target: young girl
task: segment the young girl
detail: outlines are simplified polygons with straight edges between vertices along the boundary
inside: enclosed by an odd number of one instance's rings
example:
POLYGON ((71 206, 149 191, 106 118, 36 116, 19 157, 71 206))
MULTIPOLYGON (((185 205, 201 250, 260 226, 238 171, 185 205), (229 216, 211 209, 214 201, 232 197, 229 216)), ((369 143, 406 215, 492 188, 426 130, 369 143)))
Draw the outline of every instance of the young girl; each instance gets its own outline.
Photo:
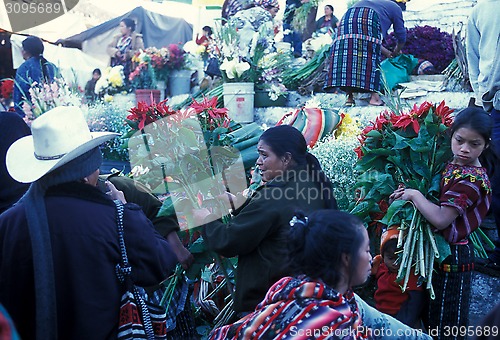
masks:
POLYGON ((474 266, 473 246, 468 242, 468 237, 480 224, 488 211, 491 200, 491 188, 488 176, 492 174, 496 156, 490 142, 492 123, 490 117, 484 110, 477 108, 466 108, 457 115, 451 129, 451 146, 453 158, 444 170, 441 182, 440 203, 435 204, 427 200, 419 190, 399 188, 392 194, 390 198, 411 200, 422 214, 450 244, 451 255, 446 258, 434 274, 432 283, 436 295, 435 299, 430 301, 427 327, 434 332, 439 331, 438 338, 465 338, 465 336, 451 337, 452 333, 446 334, 445 330, 466 329, 468 325, 472 270, 474 266))

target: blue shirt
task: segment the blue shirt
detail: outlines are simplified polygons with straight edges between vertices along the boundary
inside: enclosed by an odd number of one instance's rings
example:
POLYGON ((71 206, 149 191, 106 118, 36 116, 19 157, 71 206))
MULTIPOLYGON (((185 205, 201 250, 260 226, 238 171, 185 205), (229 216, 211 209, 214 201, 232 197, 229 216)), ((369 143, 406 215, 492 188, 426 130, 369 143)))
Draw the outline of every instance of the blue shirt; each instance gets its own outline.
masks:
POLYGON ((402 43, 406 42, 406 30, 404 26, 403 14, 401 8, 397 4, 392 1, 388 0, 362 0, 358 2, 352 7, 364 7, 373 9, 378 15, 382 31, 383 37, 386 38, 388 34, 387 32, 391 25, 393 26, 395 37, 397 39, 398 43, 402 43))
POLYGON ((15 108, 17 113, 24 117, 24 113, 22 109, 22 104, 24 100, 30 101, 31 99, 29 92, 32 82, 42 83, 44 80, 51 81, 54 79, 57 69, 55 65, 49 62, 45 62, 45 78, 42 69, 42 59, 39 57, 31 57, 24 62, 17 70, 15 80, 15 84, 13 92, 13 97, 15 108))

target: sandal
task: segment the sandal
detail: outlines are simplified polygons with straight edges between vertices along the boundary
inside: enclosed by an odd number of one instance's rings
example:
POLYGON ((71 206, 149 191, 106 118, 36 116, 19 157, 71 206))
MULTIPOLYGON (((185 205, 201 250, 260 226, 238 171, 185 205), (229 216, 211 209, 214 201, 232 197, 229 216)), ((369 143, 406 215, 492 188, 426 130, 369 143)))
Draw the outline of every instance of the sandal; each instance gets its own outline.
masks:
POLYGON ((354 101, 351 101, 347 100, 344 104, 345 107, 354 107, 356 105, 354 101))

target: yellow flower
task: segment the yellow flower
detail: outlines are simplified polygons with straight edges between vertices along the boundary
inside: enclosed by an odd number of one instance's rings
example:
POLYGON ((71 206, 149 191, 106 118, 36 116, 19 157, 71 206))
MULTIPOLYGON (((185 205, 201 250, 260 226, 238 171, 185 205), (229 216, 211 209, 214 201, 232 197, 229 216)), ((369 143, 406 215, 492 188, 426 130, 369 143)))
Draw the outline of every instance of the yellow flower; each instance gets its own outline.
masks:
POLYGON ((103 101, 108 103, 113 101, 113 96, 108 94, 105 94, 103 99, 105 100, 103 101))
POLYGON ((335 132, 335 137, 338 138, 344 138, 349 139, 354 138, 358 135, 359 135, 361 129, 356 121, 352 119, 351 115, 346 113, 343 119, 341 124, 337 129, 335 132))
POLYGON ((123 86, 123 81, 122 77, 118 74, 111 74, 109 78, 109 80, 110 84, 114 87, 119 87, 123 86))

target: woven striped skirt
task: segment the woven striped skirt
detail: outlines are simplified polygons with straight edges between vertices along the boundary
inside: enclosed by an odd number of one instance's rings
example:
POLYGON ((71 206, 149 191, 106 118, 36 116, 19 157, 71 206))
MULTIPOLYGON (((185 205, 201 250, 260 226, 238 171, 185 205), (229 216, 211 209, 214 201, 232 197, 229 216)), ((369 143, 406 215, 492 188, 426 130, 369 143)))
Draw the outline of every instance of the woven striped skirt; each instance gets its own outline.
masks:
POLYGON ((325 88, 339 87, 345 90, 348 89, 354 92, 369 92, 380 91, 381 87, 380 68, 381 46, 382 42, 381 37, 381 28, 377 13, 370 8, 358 7, 348 9, 342 19, 336 37, 333 42, 326 80, 325 88))
POLYGON ((461 334, 453 331, 458 330, 463 326, 466 330, 468 326, 472 276, 474 257, 474 252, 473 245, 470 243, 463 245, 450 245, 451 251, 451 255, 444 260, 441 266, 433 276, 432 283, 435 294, 435 300, 430 300, 427 326, 432 336, 436 339, 466 339, 462 336, 453 336, 461 334))

